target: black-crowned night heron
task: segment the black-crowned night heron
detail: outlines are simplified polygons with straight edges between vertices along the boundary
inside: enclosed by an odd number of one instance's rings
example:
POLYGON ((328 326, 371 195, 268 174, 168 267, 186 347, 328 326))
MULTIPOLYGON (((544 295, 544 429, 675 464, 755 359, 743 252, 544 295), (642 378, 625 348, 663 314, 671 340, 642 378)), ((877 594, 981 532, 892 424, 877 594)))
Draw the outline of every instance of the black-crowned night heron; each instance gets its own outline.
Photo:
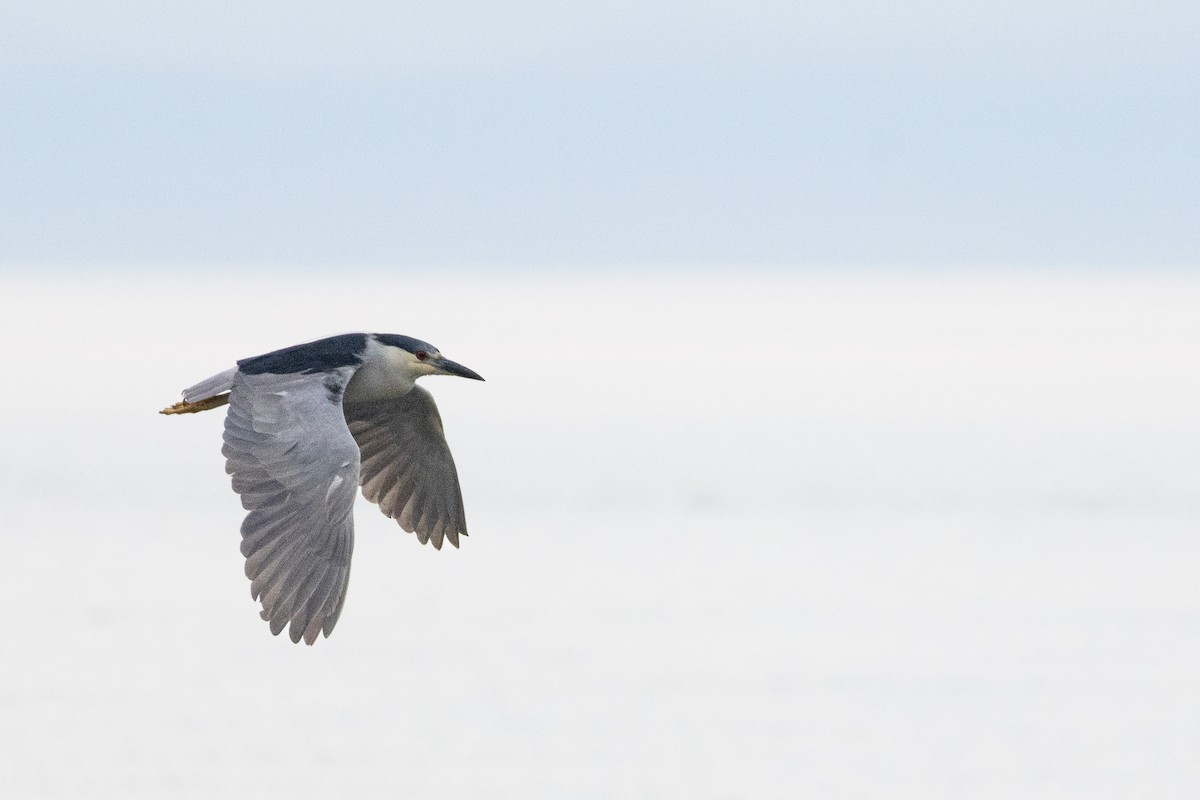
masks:
POLYGON ((194 413, 228 404, 223 449, 233 486, 248 513, 240 529, 252 597, 262 602, 262 616, 276 636, 288 625, 291 640, 313 644, 319 632, 329 636, 342 610, 348 583, 353 542, 353 502, 360 482, 364 496, 407 531, 440 549, 444 539, 457 547, 467 528, 456 470, 433 398, 414 382, 424 375, 450 375, 483 380, 476 372, 443 357, 433 345, 402 335, 353 333, 326 338, 238 361, 236 366, 184 390, 183 401, 161 412, 165 414, 194 413))

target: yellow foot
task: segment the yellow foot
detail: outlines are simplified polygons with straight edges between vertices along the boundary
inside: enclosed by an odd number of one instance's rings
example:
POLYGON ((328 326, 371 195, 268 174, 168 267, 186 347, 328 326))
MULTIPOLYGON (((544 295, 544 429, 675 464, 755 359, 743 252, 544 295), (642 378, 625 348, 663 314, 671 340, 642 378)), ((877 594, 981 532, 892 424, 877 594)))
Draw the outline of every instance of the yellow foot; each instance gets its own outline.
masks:
POLYGON ((171 406, 160 411, 161 414, 171 415, 189 413, 195 413, 223 406, 229 402, 229 392, 194 402, 180 401, 171 406))

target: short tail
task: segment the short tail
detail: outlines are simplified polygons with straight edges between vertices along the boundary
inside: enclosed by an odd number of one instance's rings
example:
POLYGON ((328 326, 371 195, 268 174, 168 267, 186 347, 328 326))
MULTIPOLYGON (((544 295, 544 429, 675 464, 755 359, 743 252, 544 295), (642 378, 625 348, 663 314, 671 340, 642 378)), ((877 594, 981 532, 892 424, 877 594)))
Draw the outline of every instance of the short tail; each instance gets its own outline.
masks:
POLYGON ((184 390, 182 394, 184 401, 191 403, 205 400, 232 389, 237 367, 233 367, 184 390))
POLYGON ((183 401, 159 412, 165 414, 195 413, 201 411, 219 407, 226 404, 229 399, 228 391, 232 388, 237 367, 233 367, 184 390, 183 401))

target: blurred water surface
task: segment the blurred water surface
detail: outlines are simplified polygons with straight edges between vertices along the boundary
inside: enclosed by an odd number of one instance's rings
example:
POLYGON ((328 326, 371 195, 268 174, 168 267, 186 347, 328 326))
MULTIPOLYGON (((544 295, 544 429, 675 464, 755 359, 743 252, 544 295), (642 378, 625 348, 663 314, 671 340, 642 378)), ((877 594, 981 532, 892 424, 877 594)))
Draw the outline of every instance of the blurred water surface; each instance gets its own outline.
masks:
POLYGON ((5 512, 0 580, 8 609, 0 700, 0 789, 10 797, 860 797, 1193 797, 1200 788, 1200 600, 1195 589, 1200 509, 1200 279, 1182 275, 673 274, 565 277, 463 273, 427 276, 379 271, 332 276, 3 279, 0 344, 9 373, 0 407, 0 496, 5 512), (156 415, 182 388, 251 354, 350 329, 418 335, 487 377, 487 383, 430 379, 459 466, 472 533, 460 551, 433 552, 360 500, 351 594, 334 636, 309 649, 269 635, 250 598, 237 547, 241 509, 222 470, 219 412, 180 419, 156 415))

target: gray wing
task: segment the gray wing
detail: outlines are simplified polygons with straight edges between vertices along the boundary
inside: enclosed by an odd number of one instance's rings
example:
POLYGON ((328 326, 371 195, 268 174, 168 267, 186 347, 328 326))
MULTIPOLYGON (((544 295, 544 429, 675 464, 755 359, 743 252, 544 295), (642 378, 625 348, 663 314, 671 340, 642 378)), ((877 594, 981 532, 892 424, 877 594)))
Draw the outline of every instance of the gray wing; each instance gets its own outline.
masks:
POLYGON ((347 429, 341 408, 341 396, 353 368, 344 368, 333 374, 235 374, 225 426, 223 451, 234 488, 248 513, 241 527, 242 545, 252 596, 262 602, 262 618, 269 621, 274 635, 290 624, 290 639, 312 644, 319 633, 330 634, 342 610, 348 582, 353 541, 353 506, 359 475, 359 448, 347 429))
POLYGON ((439 550, 445 537, 457 548, 459 535, 467 536, 465 514, 455 465, 444 436, 441 419, 431 395, 419 386, 400 398, 377 403, 345 404, 344 413, 349 430, 361 449, 363 493, 367 500, 378 504, 385 515, 398 521, 403 529, 416 534, 421 543, 431 542, 439 550))

